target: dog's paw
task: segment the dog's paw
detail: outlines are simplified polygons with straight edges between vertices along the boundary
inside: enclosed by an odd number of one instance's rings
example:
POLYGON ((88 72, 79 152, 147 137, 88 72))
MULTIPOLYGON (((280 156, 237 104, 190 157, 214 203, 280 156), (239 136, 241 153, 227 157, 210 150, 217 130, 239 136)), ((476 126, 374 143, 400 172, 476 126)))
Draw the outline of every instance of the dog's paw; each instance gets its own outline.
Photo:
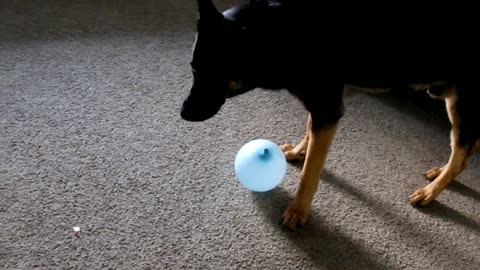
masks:
POLYGON ((424 187, 420 189, 419 189, 409 196, 410 202, 412 205, 417 206, 425 206, 432 202, 437 196, 439 192, 431 185, 428 185, 424 187))
POLYGON ((301 150, 299 151, 297 150, 295 145, 289 144, 284 144, 280 146, 280 148, 283 152, 285 155, 287 161, 300 161, 304 159, 306 154, 305 151, 301 150))
POLYGON ((292 230, 293 230, 298 227, 302 227, 306 222, 308 217, 309 207, 307 206, 302 205, 296 201, 295 200, 291 202, 289 206, 284 213, 282 217, 282 225, 292 230))
POLYGON ((430 181, 432 181, 440 175, 442 171, 442 168, 438 167, 435 167, 429 170, 424 173, 425 177, 430 181))

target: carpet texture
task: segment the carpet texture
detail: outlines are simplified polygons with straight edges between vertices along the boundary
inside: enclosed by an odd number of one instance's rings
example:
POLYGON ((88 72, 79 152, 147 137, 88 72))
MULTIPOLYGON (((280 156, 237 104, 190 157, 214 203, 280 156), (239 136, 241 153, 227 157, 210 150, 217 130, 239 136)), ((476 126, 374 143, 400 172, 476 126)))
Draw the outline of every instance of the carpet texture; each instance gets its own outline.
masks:
MULTIPOLYGON (((449 156, 449 125, 443 104, 420 94, 410 95, 388 94, 384 96, 357 95, 347 100, 345 114, 332 147, 308 223, 303 229, 293 232, 283 231, 277 223, 295 191, 301 166, 290 163, 285 181, 274 191, 258 194, 247 191, 235 179, 232 162, 241 146, 252 139, 263 138, 279 143, 298 143, 303 135, 307 115, 301 104, 284 90, 276 92, 258 89, 228 101, 217 116, 202 123, 184 122, 178 114, 191 83, 189 64, 195 32, 196 5, 194 0, 118 1, 5 0, 0 2, 0 269, 433 269, 480 269, 480 193, 478 156, 473 158, 468 168, 428 207, 419 209, 408 205, 408 194, 427 183, 421 174, 427 169, 445 164, 449 156), (74 237, 73 226, 81 227, 80 237, 74 237)), ((215 1, 223 9, 234 1, 215 1)))

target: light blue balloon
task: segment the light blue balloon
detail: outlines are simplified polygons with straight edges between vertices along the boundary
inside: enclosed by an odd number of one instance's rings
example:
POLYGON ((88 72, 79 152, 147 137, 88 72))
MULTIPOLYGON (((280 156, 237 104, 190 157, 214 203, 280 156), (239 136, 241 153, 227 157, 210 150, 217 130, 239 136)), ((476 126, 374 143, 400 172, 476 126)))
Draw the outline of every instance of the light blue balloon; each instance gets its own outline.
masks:
POLYGON ((265 139, 257 139, 249 142, 242 146, 238 152, 235 159, 235 174, 240 183, 251 191, 260 192, 270 191, 279 185, 286 175, 287 162, 284 154, 277 144, 265 139))

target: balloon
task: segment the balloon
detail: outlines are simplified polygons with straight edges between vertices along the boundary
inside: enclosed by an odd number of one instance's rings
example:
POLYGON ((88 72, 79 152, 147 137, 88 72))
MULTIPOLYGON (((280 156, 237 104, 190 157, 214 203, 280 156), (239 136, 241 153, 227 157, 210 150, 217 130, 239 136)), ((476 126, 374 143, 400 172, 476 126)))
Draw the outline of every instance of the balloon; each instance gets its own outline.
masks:
POLYGON ((263 192, 272 190, 282 182, 286 174, 287 162, 284 154, 278 145, 268 140, 262 139, 257 139, 249 142, 242 146, 238 152, 235 159, 235 174, 240 183, 249 190, 257 192, 263 192))

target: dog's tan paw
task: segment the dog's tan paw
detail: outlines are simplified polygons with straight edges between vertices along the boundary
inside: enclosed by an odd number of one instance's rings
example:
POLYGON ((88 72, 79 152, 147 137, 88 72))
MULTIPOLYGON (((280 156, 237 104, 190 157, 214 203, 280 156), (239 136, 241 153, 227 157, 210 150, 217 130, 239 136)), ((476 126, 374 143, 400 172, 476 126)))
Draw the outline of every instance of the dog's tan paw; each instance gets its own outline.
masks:
POLYGON ((291 202, 289 206, 284 213, 282 217, 283 219, 282 225, 292 230, 296 229, 295 228, 303 226, 306 222, 308 217, 309 207, 308 206, 304 206, 298 203, 295 200, 291 202))
POLYGON ((305 155, 306 155, 305 151, 301 150, 302 151, 297 151, 296 146, 291 144, 284 144, 280 146, 280 148, 283 152, 285 155, 287 161, 299 161, 305 159, 305 155))
POLYGON ((295 148, 295 145, 291 144, 283 144, 281 145, 280 146, 281 149, 284 153, 292 150, 295 148))
POLYGON ((410 202, 412 205, 417 206, 425 206, 432 202, 437 197, 438 193, 431 185, 428 185, 424 187, 420 189, 419 189, 409 196, 410 202))
POLYGON ((442 171, 442 168, 438 167, 435 167, 429 170, 424 173, 425 177, 430 181, 432 181, 440 175, 442 171))

